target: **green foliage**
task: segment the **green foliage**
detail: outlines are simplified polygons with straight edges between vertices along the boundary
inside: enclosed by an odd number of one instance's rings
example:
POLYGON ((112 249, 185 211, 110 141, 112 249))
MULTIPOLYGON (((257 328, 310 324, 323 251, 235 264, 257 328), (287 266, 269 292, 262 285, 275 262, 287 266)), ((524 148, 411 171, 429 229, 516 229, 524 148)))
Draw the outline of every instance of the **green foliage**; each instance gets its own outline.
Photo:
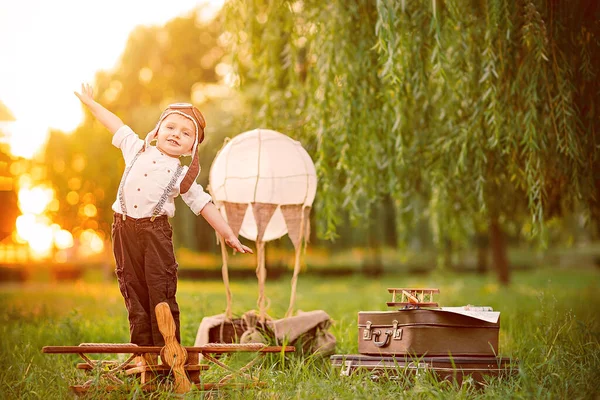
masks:
POLYGON ((597 27, 598 7, 590 4, 585 11, 566 2, 499 0, 461 2, 454 0, 425 2, 380 0, 343 2, 290 1, 282 3, 236 0, 228 2, 227 13, 234 51, 244 57, 237 57, 242 88, 261 85, 262 112, 255 116, 261 124, 278 127, 313 144, 320 189, 317 204, 321 234, 334 238, 344 212, 360 222, 368 219, 373 205, 387 195, 393 197, 401 240, 406 238, 405 232, 427 214, 437 243, 462 240, 491 218, 519 221, 528 219, 533 223, 532 235, 544 237, 547 220, 582 207, 587 212, 596 212, 595 188, 598 118, 595 112, 599 90, 595 78, 600 60, 600 34, 597 27))

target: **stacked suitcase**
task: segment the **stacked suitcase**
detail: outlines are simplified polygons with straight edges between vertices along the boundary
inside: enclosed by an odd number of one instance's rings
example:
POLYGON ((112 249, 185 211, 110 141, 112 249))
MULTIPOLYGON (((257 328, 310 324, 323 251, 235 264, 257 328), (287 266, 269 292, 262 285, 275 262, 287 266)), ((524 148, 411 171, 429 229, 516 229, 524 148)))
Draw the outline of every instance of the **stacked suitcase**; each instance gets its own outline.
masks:
POLYGON ((395 311, 358 312, 358 355, 331 355, 331 364, 342 368, 341 375, 349 375, 360 369, 372 371, 375 376, 409 374, 429 370, 442 379, 456 379, 460 384, 465 376, 471 376, 474 381, 482 383, 486 376, 510 375, 518 371, 517 363, 510 359, 497 357, 500 320, 500 313, 492 311, 490 307, 439 307, 433 299, 434 294, 439 293, 438 289, 391 288, 392 301, 387 303, 390 307, 400 308, 395 311))

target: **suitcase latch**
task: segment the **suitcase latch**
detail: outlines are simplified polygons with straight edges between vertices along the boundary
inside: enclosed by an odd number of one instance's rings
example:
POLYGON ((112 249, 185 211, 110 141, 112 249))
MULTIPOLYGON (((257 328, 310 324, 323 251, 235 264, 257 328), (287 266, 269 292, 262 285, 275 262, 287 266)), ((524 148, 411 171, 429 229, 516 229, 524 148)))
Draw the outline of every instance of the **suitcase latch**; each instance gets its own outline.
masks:
POLYGON ((398 324, 399 324, 397 320, 393 320, 393 333, 392 338, 395 340, 401 340, 402 338, 402 328, 398 328, 398 324))
POLYGON ((352 360, 345 360, 344 363, 343 367, 340 372, 340 376, 350 376, 352 372, 353 363, 352 360))
POLYGON ((372 334, 371 329, 372 325, 371 321, 368 321, 367 320, 365 329, 363 331, 363 339, 366 340, 371 340, 372 338, 372 334))
POLYGON ((372 321, 367 321, 367 325, 363 331, 363 339, 366 340, 371 340, 371 325, 374 325, 370 322, 372 321))

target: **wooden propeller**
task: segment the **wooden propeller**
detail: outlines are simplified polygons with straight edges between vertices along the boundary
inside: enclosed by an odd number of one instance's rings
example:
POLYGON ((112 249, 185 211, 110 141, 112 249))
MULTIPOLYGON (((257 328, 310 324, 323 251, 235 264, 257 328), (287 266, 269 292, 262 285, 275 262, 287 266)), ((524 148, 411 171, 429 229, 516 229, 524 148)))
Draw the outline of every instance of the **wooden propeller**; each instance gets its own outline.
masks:
POLYGON ((179 394, 190 392, 192 386, 185 371, 184 366, 187 359, 187 351, 180 344, 175 337, 176 327, 169 305, 164 301, 156 305, 155 310, 159 330, 164 338, 165 345, 161 350, 161 356, 162 362, 168 365, 172 368, 173 374, 175 378, 175 392, 179 394))

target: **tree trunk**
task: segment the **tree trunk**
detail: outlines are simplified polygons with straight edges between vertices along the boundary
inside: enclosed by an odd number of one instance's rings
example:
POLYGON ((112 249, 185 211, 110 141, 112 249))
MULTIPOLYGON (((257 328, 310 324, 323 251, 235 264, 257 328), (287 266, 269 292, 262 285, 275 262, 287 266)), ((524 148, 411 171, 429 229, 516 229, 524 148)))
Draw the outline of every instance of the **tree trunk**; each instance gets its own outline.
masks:
POLYGON ((398 241, 396 217, 396 213, 392 198, 389 194, 384 196, 380 206, 380 210, 378 214, 378 219, 383 227, 383 237, 382 244, 389 247, 394 248, 398 245, 398 241))
POLYGON ((453 244, 452 239, 446 238, 443 243, 443 249, 442 256, 441 267, 443 271, 450 271, 454 269, 453 256, 453 244))
POLYGON ((499 223, 497 216, 491 216, 489 230, 490 235, 492 258, 493 264, 497 272, 499 282, 506 287, 510 282, 509 269, 505 236, 499 223))
POLYGON ((476 269, 477 273, 482 275, 485 274, 488 268, 488 254, 489 242, 488 235, 480 232, 476 234, 475 238, 475 242, 477 251, 477 262, 476 269))
MULTIPOLYGON (((381 244, 379 238, 381 237, 380 230, 381 226, 378 222, 378 218, 374 218, 372 222, 368 225, 367 232, 367 250, 363 264, 363 273, 368 276, 380 276, 383 272, 383 266, 381 244)), ((379 218, 379 212, 374 212, 375 216, 379 218)))

